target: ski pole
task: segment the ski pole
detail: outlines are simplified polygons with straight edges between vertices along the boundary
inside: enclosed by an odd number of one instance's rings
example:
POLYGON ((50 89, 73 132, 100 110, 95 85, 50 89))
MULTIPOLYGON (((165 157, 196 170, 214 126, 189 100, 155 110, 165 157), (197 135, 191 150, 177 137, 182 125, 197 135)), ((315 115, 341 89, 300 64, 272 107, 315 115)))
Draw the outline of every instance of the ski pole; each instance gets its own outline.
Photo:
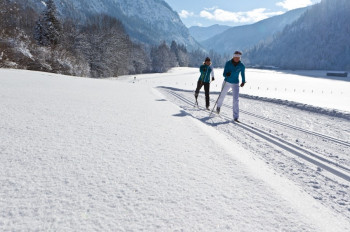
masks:
POLYGON ((222 87, 221 91, 218 98, 217 99, 212 110, 209 115, 209 117, 210 117, 215 108, 216 105, 218 101, 225 86, 226 82, 225 80, 224 83, 222 87))

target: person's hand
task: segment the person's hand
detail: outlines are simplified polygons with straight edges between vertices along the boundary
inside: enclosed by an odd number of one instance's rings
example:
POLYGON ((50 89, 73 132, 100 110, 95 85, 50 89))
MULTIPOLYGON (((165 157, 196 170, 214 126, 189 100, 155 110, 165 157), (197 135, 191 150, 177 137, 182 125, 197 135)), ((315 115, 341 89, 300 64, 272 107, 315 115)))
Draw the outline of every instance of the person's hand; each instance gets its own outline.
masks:
POLYGON ((225 74, 227 75, 225 76, 229 77, 231 74, 231 72, 229 72, 225 74))
POLYGON ((240 86, 240 87, 244 87, 245 83, 246 82, 242 82, 240 86))
POLYGON ((216 78, 212 77, 212 81, 216 80, 214 79, 216 78))

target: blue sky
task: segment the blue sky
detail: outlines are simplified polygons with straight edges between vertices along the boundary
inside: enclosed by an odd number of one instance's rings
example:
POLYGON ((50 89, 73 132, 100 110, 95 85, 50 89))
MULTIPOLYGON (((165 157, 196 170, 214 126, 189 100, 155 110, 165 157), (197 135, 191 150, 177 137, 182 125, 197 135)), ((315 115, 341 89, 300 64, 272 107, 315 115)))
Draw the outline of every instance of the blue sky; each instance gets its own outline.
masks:
POLYGON ((180 16, 183 22, 187 27, 194 26, 209 26, 215 24, 234 26, 249 24, 277 15, 285 13, 285 12, 293 9, 308 6, 319 2, 322 0, 239 0, 241 1, 235 0, 165 0, 180 16))

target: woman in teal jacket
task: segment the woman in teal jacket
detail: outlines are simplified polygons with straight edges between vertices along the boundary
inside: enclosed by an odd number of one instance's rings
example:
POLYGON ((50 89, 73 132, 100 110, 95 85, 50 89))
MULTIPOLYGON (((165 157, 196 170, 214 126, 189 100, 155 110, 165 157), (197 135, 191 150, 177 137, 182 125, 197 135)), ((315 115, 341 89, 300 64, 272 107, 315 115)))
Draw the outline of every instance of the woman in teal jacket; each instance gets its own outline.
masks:
POLYGON ((230 89, 232 89, 233 99, 233 117, 234 121, 239 122, 238 120, 239 116, 239 87, 243 87, 244 86, 246 81, 245 78, 245 65, 240 61, 242 53, 239 51, 235 51, 232 59, 226 62, 223 74, 224 78, 225 77, 222 90, 219 98, 217 104, 217 113, 220 113, 220 109, 223 103, 223 101, 227 93, 230 89), (241 74, 242 80, 241 84, 239 86, 239 74, 241 74))
POLYGON ((212 81, 214 81, 215 80, 214 75, 214 70, 212 66, 211 65, 211 61, 209 57, 208 56, 205 60, 205 62, 200 67, 200 72, 201 74, 199 78, 197 83, 197 87, 195 91, 195 96, 196 100, 197 100, 199 92, 203 85, 204 85, 205 95, 206 103, 206 107, 209 111, 210 101, 209 95, 210 85, 210 76, 212 81))

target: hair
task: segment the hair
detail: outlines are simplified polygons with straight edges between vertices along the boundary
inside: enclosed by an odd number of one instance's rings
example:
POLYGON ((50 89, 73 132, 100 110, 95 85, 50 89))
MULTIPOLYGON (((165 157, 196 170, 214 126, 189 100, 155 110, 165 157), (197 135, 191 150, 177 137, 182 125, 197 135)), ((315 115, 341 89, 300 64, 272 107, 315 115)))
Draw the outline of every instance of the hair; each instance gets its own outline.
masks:
POLYGON ((210 61, 210 66, 212 63, 209 57, 206 57, 204 62, 203 63, 204 65, 206 61, 210 61))

